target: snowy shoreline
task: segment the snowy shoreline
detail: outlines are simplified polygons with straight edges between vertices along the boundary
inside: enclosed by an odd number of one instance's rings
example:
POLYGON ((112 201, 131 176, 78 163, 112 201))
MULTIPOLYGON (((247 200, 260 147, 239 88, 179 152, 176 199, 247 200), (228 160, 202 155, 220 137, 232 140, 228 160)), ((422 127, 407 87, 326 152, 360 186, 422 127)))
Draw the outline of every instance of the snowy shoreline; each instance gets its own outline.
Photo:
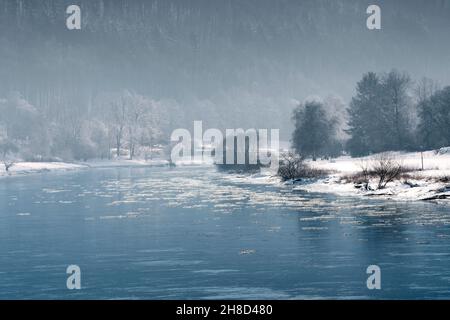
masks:
POLYGON ((319 160, 315 162, 308 162, 310 167, 331 172, 328 176, 310 181, 300 181, 299 183, 287 182, 293 184, 293 190, 302 190, 308 192, 331 193, 344 196, 358 196, 375 197, 393 200, 406 201, 450 199, 450 153, 447 147, 438 152, 432 151, 408 153, 404 152, 396 152, 391 154, 399 164, 410 169, 407 176, 388 183, 384 189, 376 189, 377 179, 374 178, 369 181, 369 190, 362 188, 360 184, 353 182, 349 177, 361 171, 361 163, 373 161, 373 157, 364 157, 360 158, 342 157, 332 160, 319 160), (423 158, 423 170, 421 170, 422 164, 422 156, 423 158))
POLYGON ((84 162, 75 162, 71 163, 67 162, 16 162, 9 170, 7 173, 2 165, 0 168, 0 178, 6 177, 25 176, 23 175, 51 172, 60 172, 80 170, 95 168, 133 167, 143 167, 166 166, 170 163, 166 160, 156 160, 100 160, 84 162))
POLYGON ((409 201, 441 200, 450 199, 450 183, 436 182, 428 179, 420 180, 416 179, 408 181, 412 184, 405 183, 401 181, 396 181, 388 184, 387 188, 375 190, 364 190, 361 188, 357 188, 355 184, 351 182, 343 182, 342 177, 338 174, 333 174, 326 178, 316 180, 312 182, 294 184, 293 190, 298 190, 317 193, 332 193, 341 196, 359 196, 383 198, 388 200, 409 201))
MULTIPOLYGON (((30 174, 46 173, 51 172, 60 172, 99 168, 124 168, 131 167, 135 168, 142 167, 165 167, 170 166, 170 161, 163 159, 144 160, 140 159, 129 160, 122 159, 118 160, 95 160, 84 162, 17 162, 6 172, 3 164, 0 164, 0 178, 22 176, 30 174)), ((176 162, 176 167, 189 166, 213 166, 213 162, 212 159, 207 159, 203 161, 180 161, 176 162)))
POLYGON ((410 169, 408 178, 403 177, 387 184, 385 188, 377 190, 377 178, 370 179, 369 186, 370 190, 366 190, 348 178, 361 171, 361 163, 368 161, 373 161, 373 157, 352 158, 345 156, 330 160, 306 161, 311 168, 329 172, 326 176, 318 178, 309 178, 284 181, 273 172, 265 170, 258 174, 249 175, 241 174, 227 177, 231 180, 254 184, 263 184, 291 186, 293 191, 301 191, 315 193, 331 193, 339 196, 362 197, 370 197, 389 200, 408 201, 442 200, 450 204, 450 152, 443 149, 441 154, 433 151, 423 152, 424 170, 421 170, 422 157, 420 153, 408 153, 396 152, 392 154, 399 164, 410 169))

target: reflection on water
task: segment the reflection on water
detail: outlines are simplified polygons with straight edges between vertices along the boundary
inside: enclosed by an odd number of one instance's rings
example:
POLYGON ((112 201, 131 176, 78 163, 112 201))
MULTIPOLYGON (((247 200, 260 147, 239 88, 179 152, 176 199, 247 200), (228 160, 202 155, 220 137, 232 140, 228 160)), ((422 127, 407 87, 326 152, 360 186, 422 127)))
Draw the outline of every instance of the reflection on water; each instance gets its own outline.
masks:
POLYGON ((443 204, 391 202, 375 199, 340 197, 291 191, 291 187, 266 184, 261 180, 218 173, 212 168, 186 167, 182 168, 146 168, 99 169, 72 173, 36 175, 1 179, 0 184, 0 298, 93 298, 120 299, 125 298, 172 299, 183 298, 290 299, 313 298, 450 298, 450 210, 443 204), (66 267, 71 264, 78 264, 82 271, 82 291, 66 290, 66 267), (372 264, 380 265, 382 272, 382 290, 367 290, 365 269, 372 264))

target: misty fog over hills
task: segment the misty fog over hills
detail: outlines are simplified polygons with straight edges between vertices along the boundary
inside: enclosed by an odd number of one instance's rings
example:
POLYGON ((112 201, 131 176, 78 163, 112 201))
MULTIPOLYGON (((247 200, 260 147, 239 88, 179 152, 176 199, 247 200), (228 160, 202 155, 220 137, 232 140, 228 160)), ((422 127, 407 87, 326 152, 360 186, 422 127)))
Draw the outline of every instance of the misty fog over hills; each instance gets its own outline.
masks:
POLYGON ((410 73, 414 80, 426 75, 444 84, 450 84, 449 1, 442 0, 422 1, 411 0, 405 1, 308 0, 301 1, 233 0, 87 1, 76 1, 82 12, 82 29, 74 31, 65 27, 66 7, 75 1, 41 1, 1 0, 0 5, 0 99, 16 91, 35 108, 49 111, 56 116, 63 107, 88 113, 103 96, 127 89, 157 101, 167 112, 167 132, 177 127, 191 128, 193 120, 203 120, 208 127, 281 128, 281 138, 289 139, 292 130, 291 113, 297 103, 312 95, 342 99, 344 108, 353 94, 356 83, 366 71, 386 72, 393 68, 410 73), (367 6, 376 2, 382 9, 382 29, 373 31, 366 28, 367 6))

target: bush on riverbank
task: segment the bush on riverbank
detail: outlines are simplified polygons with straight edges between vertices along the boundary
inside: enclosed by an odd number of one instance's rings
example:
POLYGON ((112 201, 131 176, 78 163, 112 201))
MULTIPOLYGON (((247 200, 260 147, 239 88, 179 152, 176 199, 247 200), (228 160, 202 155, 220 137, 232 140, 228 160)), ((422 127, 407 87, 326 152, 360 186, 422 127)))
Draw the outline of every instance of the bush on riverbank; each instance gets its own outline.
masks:
POLYGON ((316 178, 326 176, 329 172, 325 170, 313 168, 306 164, 302 156, 289 152, 288 153, 282 154, 280 159, 279 166, 277 174, 281 177, 283 181, 299 179, 304 178, 316 178))
POLYGON ((408 173, 420 170, 417 168, 408 167, 404 166, 399 162, 389 153, 381 153, 369 161, 365 161, 360 164, 361 171, 355 173, 350 175, 343 176, 341 180, 352 182, 359 187, 362 187, 367 190, 371 189, 369 183, 374 180, 376 184, 376 189, 385 189, 388 183, 398 180, 403 179, 407 182, 411 177, 408 173))

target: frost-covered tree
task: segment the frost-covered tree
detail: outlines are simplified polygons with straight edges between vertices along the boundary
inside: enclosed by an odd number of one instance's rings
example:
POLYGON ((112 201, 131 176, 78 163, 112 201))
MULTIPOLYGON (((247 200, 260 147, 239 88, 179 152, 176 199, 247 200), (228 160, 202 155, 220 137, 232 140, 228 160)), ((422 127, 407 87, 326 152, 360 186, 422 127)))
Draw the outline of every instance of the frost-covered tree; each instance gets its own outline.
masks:
MULTIPOLYGON (((162 126, 167 126, 167 122, 163 118, 165 104, 155 101, 149 97, 127 90, 123 90, 119 96, 116 94, 104 99, 103 106, 98 107, 97 113, 105 113, 106 115, 98 115, 99 121, 104 122, 107 129, 107 136, 109 137, 110 145, 114 145, 116 157, 120 156, 125 152, 131 160, 139 154, 142 147, 146 149, 144 156, 148 157, 151 152, 152 144, 157 142, 162 132, 162 126)), ((101 105, 103 102, 97 102, 101 105)))
POLYGON ((326 148, 332 140, 335 130, 335 122, 329 119, 321 102, 311 101, 299 106, 294 110, 293 116, 293 120, 295 124, 295 128, 292 139, 294 150, 303 156, 311 156, 315 161, 318 156, 328 156, 329 154, 326 148))
POLYGON ((127 117, 127 108, 126 101, 124 97, 120 97, 117 101, 113 101, 111 104, 109 123, 111 129, 115 144, 116 152, 116 156, 119 157, 120 155, 120 151, 122 146, 122 142, 126 125, 127 117))
POLYGON ((6 134, 10 139, 25 140, 36 134, 37 123, 39 116, 37 109, 21 96, 20 92, 11 92, 6 99, 0 99, 0 121, 2 125, 6 130, 6 134))
POLYGON ((11 140, 7 139, 3 139, 1 140, 0 141, 0 157, 3 164, 6 172, 8 172, 11 167, 15 164, 15 159, 13 155, 19 151, 19 149, 16 144, 11 140))
POLYGON ((411 78, 405 73, 401 73, 395 70, 392 70, 382 78, 381 87, 381 108, 379 109, 380 115, 380 127, 382 131, 386 150, 403 150, 411 148, 411 140, 410 111, 412 106, 409 91, 411 84, 411 78))
POLYGON ((50 144, 48 132, 48 128, 45 124, 45 116, 42 111, 30 103, 18 92, 10 92, 5 99, 0 99, 0 127, 2 132, 0 139, 6 139, 9 141, 13 141, 18 149, 17 153, 22 157, 30 160, 35 155, 43 156, 48 155, 50 144))
POLYGON ((150 127, 151 129, 150 115, 152 112, 152 101, 146 97, 134 93, 128 94, 128 101, 126 111, 126 117, 127 137, 129 153, 129 158, 132 159, 135 155, 136 149, 141 143, 145 143, 148 134, 152 135, 151 134, 150 127))
POLYGON ((419 140, 425 148, 438 148, 446 146, 450 146, 450 87, 446 87, 443 89, 437 91, 428 98, 423 100, 419 105, 419 118, 420 120, 418 130, 419 140))
POLYGON ((379 127, 377 125, 379 115, 377 112, 381 103, 381 85, 379 77, 373 72, 364 73, 362 80, 357 83, 356 94, 352 99, 349 107, 347 110, 349 118, 348 123, 348 128, 346 131, 350 136, 347 144, 347 148, 353 156, 357 156, 364 155, 377 150, 381 149, 382 139, 378 138, 379 127))
POLYGON ((419 80, 418 80, 415 86, 414 91, 416 101, 417 105, 425 101, 431 97, 436 91, 440 90, 440 86, 439 83, 432 79, 425 77, 423 77, 419 80))
POLYGON ((403 74, 394 70, 381 77, 372 72, 364 74, 362 80, 357 83, 356 94, 352 99, 349 107, 347 111, 349 116, 347 132, 350 136, 346 146, 352 155, 357 156, 386 151, 401 150, 412 148, 412 138, 410 118, 411 116, 411 104, 409 92, 411 81, 407 74, 403 74))

